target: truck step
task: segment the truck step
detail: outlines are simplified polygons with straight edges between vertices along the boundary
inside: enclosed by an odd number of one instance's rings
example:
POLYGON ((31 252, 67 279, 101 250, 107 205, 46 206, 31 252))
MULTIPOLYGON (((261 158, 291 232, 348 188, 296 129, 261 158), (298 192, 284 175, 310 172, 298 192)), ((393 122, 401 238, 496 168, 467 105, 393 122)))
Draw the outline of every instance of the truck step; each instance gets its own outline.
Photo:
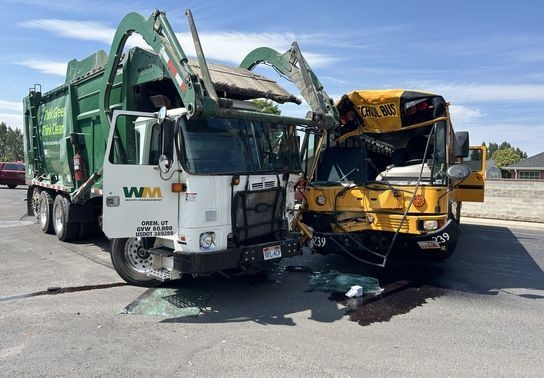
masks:
POLYGON ((151 254, 158 255, 166 257, 170 257, 174 255, 173 254, 174 249, 162 246, 160 247, 158 247, 150 248, 149 251, 151 254))
POLYGON ((156 279, 162 282, 169 281, 171 278, 171 272, 168 270, 164 268, 158 268, 160 269, 156 269, 148 271, 147 270, 147 275, 156 279))

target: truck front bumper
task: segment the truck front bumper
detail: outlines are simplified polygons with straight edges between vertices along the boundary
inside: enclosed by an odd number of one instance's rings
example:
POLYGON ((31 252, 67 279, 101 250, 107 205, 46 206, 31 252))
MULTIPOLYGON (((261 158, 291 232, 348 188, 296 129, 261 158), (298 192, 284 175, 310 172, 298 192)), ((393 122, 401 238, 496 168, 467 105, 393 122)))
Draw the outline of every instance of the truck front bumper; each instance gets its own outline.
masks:
POLYGON ((269 242, 243 247, 224 250, 197 253, 191 252, 174 252, 173 256, 174 264, 174 269, 182 273, 193 274, 203 274, 239 268, 246 268, 266 262, 278 261, 282 258, 296 256, 302 254, 301 247, 301 237, 297 236, 286 240, 269 242))

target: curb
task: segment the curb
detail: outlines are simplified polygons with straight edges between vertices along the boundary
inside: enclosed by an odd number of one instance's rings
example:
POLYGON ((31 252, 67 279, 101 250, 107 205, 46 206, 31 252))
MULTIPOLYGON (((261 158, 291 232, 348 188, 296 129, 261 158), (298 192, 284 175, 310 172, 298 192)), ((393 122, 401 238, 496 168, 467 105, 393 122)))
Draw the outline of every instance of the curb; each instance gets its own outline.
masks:
POLYGON ((529 229, 540 230, 544 231, 544 223, 539 223, 518 221, 502 220, 497 219, 479 218, 465 217, 461 216, 461 225, 465 224, 476 225, 485 225, 499 227, 504 227, 518 229, 529 229))

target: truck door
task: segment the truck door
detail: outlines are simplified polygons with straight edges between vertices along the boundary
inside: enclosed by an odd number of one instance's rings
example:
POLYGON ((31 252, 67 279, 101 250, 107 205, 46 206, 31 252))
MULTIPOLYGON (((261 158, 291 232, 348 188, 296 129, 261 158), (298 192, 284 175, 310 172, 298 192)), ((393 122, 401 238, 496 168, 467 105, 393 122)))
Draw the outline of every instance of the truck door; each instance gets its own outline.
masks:
POLYGON ((171 184, 179 180, 179 174, 172 169, 167 174, 161 171, 158 164, 162 154, 167 156, 172 167, 174 158, 172 132, 167 128, 173 127, 172 122, 167 120, 159 125, 154 114, 128 111, 115 111, 111 124, 103 171, 103 230, 109 238, 170 236, 177 232, 178 206, 179 194, 173 192, 171 184))
POLYGON ((463 163, 471 168, 471 174, 459 184, 457 192, 457 201, 484 202, 485 176, 486 146, 471 146, 469 149, 469 156, 463 159, 463 163))

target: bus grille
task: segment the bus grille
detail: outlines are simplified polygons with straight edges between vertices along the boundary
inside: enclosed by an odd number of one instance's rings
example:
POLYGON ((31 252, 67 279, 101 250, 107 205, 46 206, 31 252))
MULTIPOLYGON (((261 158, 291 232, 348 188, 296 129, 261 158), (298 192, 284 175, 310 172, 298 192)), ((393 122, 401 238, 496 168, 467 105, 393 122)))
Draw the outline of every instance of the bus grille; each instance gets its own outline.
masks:
MULTIPOLYGON (((387 216, 382 215, 377 217, 376 222, 376 227, 377 225, 381 231, 387 231, 396 232, 400 224, 401 218, 394 218, 387 216)), ((409 228, 409 221, 407 218, 403 223, 400 232, 408 232, 409 228)))

